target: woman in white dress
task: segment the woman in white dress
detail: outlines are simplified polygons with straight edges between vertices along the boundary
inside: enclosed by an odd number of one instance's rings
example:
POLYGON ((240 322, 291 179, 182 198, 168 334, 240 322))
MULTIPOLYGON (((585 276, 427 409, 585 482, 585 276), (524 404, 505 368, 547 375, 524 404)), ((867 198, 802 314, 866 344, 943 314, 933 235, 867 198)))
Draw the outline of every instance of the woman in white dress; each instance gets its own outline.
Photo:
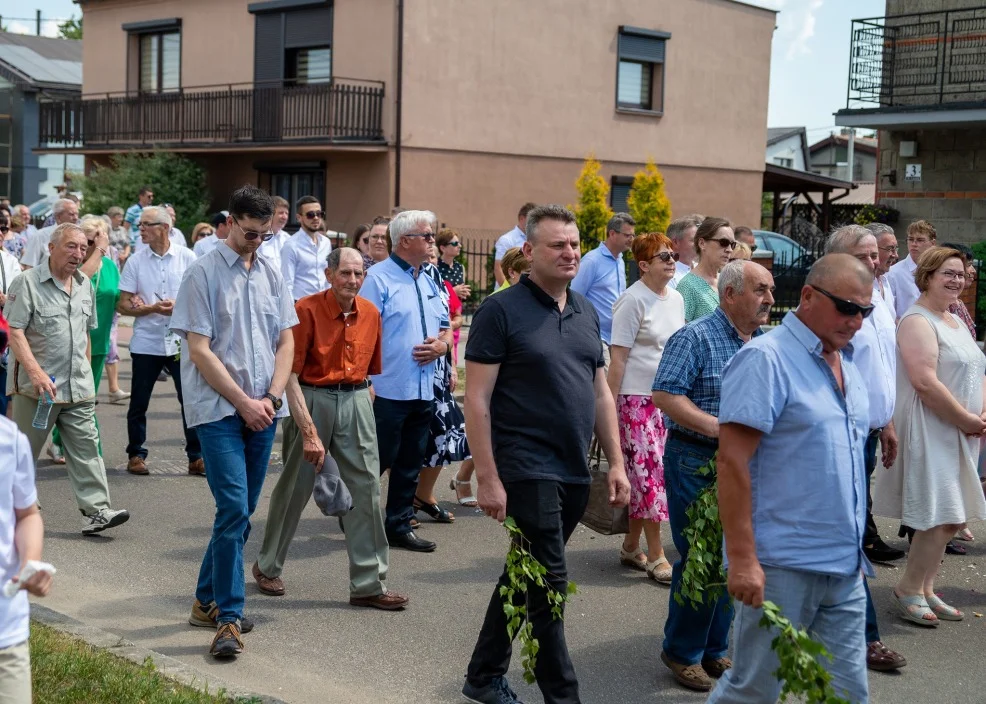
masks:
POLYGON ((964 325, 947 310, 964 288, 965 267, 959 251, 936 246, 921 255, 914 277, 921 295, 903 316, 898 327, 897 403, 893 420, 899 436, 899 452, 894 466, 878 478, 873 512, 899 519, 916 530, 905 569, 892 594, 903 619, 925 626, 937 626, 940 620, 962 620, 964 614, 935 595, 934 583, 948 540, 968 521, 986 518, 986 505, 977 474, 980 439, 986 431, 986 414, 983 394, 986 359, 964 325))

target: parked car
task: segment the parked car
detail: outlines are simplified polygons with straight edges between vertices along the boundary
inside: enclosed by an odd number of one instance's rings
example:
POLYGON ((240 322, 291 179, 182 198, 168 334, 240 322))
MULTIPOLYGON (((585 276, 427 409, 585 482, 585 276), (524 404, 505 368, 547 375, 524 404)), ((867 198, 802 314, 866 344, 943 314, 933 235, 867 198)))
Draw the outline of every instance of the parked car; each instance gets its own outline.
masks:
POLYGON ((765 250, 773 252, 773 270, 775 278, 780 275, 791 275, 804 277, 816 258, 813 253, 794 240, 784 234, 761 230, 753 230, 758 250, 765 250))

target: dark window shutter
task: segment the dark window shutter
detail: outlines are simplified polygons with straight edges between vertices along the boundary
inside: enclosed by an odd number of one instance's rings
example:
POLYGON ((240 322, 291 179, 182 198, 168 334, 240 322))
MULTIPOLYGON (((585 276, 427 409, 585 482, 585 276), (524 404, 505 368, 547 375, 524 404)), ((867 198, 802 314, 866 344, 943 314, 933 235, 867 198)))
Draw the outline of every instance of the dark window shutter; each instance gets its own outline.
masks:
POLYGON ((631 183, 614 183, 611 184, 611 207, 614 212, 627 212, 627 199, 630 193, 631 183))
POLYGON ((281 81, 284 77, 284 38, 283 15, 279 13, 260 13, 255 16, 255 69, 254 78, 255 82, 274 81, 281 81))
POLYGON ((665 59, 665 40, 629 34, 621 34, 619 38, 619 53, 621 59, 631 60, 655 63, 663 63, 665 59))
POLYGON ((330 46, 332 41, 332 6, 292 10, 284 13, 286 22, 285 35, 285 48, 300 48, 318 46, 330 46))

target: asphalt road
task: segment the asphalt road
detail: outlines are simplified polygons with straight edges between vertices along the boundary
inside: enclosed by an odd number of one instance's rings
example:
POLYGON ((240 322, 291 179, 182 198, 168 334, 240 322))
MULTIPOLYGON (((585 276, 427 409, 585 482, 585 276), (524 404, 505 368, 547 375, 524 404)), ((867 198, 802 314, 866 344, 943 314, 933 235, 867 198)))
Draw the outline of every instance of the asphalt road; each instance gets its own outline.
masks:
MULTIPOLYGON (((213 633, 186 625, 201 557, 210 532, 215 507, 204 479, 185 475, 179 408, 171 382, 158 384, 149 415, 150 476, 136 477, 125 473, 126 407, 107 404, 104 385, 98 410, 114 506, 131 510, 131 522, 99 538, 86 538, 63 468, 40 460, 37 477, 47 530, 45 558, 59 569, 54 588, 45 605, 242 687, 299 704, 331 702, 389 704, 458 701, 462 677, 506 549, 504 532, 475 509, 457 509, 454 526, 425 523, 420 534, 439 543, 432 555, 393 551, 389 586, 411 596, 410 609, 397 614, 349 607, 345 544, 336 521, 321 516, 312 502, 304 515, 283 575, 288 593, 281 597, 261 596, 249 574, 263 531, 269 497, 279 470, 279 441, 246 549, 247 612, 257 623, 255 631, 245 637, 246 651, 233 662, 216 662, 206 653, 213 633)), ((569 544, 569 575, 580 587, 566 614, 568 640, 586 702, 667 703, 704 701, 705 696, 678 689, 658 659, 669 590, 618 564, 619 538, 598 536, 581 526, 569 544)), ((971 544, 967 557, 948 557, 939 583, 947 601, 967 611, 967 620, 928 630, 902 622, 892 614, 888 596, 898 571, 881 566, 872 585, 884 641, 910 661, 900 674, 870 676, 872 703, 986 703, 986 669, 978 659, 986 649, 986 618, 972 615, 986 612, 986 523, 971 526, 980 540, 971 544)), ((523 684, 517 663, 510 680, 525 702, 542 702, 538 689, 523 684)), ((439 495, 450 509, 454 498, 446 483, 439 495)), ((124 388, 129 388, 129 363, 125 356, 121 372, 124 388)), ((665 526, 665 543, 672 559, 675 555, 665 526)), ((890 522, 880 522, 885 538, 891 534, 890 522)))

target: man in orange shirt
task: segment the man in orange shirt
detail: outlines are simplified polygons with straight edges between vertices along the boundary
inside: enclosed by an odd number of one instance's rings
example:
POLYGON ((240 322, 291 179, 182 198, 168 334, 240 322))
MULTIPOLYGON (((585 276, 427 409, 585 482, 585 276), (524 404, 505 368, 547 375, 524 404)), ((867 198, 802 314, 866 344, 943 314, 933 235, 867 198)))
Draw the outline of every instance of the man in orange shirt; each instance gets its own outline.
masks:
POLYGON ((345 518, 346 545, 350 564, 350 604, 389 610, 403 609, 409 598, 386 589, 384 582, 388 567, 389 548, 380 507, 379 457, 369 377, 382 371, 382 332, 380 314, 371 303, 357 295, 365 276, 362 256, 356 249, 340 248, 329 253, 325 273, 331 289, 301 298, 295 305, 300 322, 293 330, 295 338, 294 366, 286 390, 293 423, 284 423, 284 469, 272 493, 262 548, 252 572, 262 593, 280 597, 286 591, 280 577, 288 550, 323 463, 335 461, 353 500, 353 509, 345 518))

